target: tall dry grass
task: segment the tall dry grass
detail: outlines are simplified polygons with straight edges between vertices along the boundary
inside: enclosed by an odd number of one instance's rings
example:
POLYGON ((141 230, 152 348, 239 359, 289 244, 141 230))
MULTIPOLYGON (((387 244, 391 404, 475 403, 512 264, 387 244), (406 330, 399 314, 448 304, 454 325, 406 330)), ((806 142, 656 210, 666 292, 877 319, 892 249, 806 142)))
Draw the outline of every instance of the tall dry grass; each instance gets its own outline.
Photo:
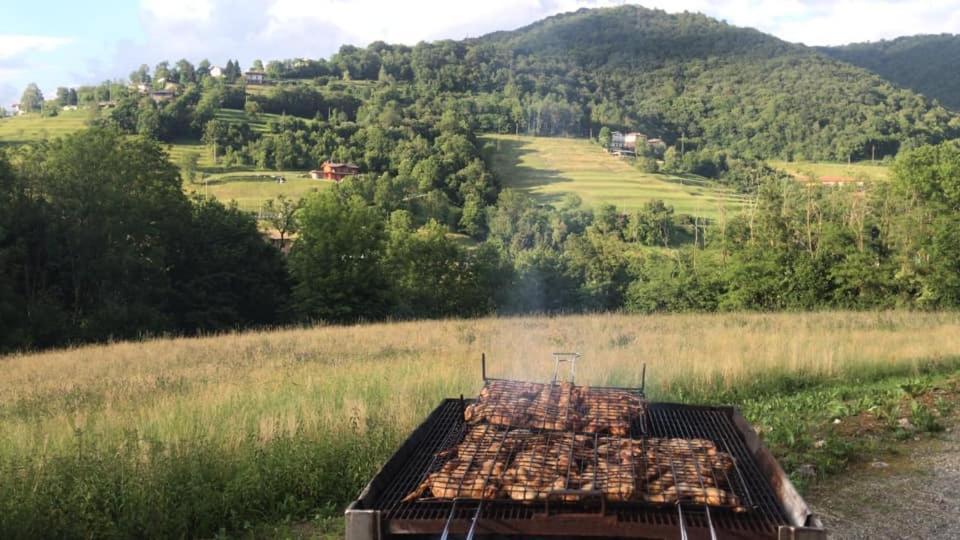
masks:
MULTIPOLYGON (((235 519, 301 513, 316 501, 334 508, 385 458, 396 443, 443 397, 474 394, 481 385, 479 359, 486 352, 489 375, 544 380, 553 371, 550 352, 579 351, 584 355, 576 373, 578 382, 631 386, 639 383, 643 363, 647 363, 649 395, 670 399, 691 395, 705 400, 716 390, 778 377, 866 376, 915 369, 918 365, 955 359, 960 353, 960 313, 881 312, 877 313, 755 314, 636 316, 616 315, 502 318, 360 325, 232 334, 192 339, 165 339, 11 356, 0 359, 0 473, 0 511, 23 520, 55 503, 46 500, 79 489, 85 527, 64 533, 96 531, 98 507, 82 498, 111 491, 111 486, 86 487, 84 474, 120 478, 122 492, 129 474, 139 474, 154 491, 130 492, 143 512, 116 534, 137 530, 138 519, 151 520, 151 506, 173 505, 180 481, 204 483, 212 494, 230 488, 240 473, 261 487, 221 502, 211 519, 153 533, 207 534, 235 519), (190 478, 222 463, 224 468, 216 478, 190 478), (196 473, 176 468, 196 457, 196 473), (298 504, 271 500, 295 492, 298 504), (231 517, 229 506, 250 504, 231 517)), ((66 528, 77 518, 68 512, 61 521, 66 528)))

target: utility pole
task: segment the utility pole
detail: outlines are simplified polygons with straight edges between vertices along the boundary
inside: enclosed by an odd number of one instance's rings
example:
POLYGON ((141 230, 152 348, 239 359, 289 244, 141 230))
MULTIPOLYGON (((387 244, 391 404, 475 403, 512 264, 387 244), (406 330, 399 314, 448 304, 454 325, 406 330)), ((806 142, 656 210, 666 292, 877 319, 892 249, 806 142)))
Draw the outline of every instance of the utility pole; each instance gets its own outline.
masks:
POLYGON ((875 146, 876 148, 875 142, 873 145, 872 143, 871 160, 873 163, 875 160, 875 146))

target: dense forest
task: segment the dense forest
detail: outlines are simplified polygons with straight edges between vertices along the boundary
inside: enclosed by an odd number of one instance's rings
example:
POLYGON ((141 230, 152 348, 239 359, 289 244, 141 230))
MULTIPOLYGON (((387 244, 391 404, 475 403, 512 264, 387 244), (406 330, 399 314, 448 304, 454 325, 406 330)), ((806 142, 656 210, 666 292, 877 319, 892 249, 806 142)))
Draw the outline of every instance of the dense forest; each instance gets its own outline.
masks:
POLYGON ((836 47, 823 47, 818 50, 836 59, 867 69, 892 82, 936 100, 954 111, 960 110, 960 36, 950 34, 909 36, 875 42, 859 43, 836 47))
POLYGON ((142 66, 130 75, 130 83, 58 90, 59 105, 91 104, 90 129, 62 138, 0 151, 0 351, 169 333, 181 334, 314 321, 341 323, 380 319, 625 309, 635 312, 960 306, 960 147, 954 142, 960 119, 922 97, 812 50, 707 18, 626 6, 555 16, 522 29, 461 41, 343 48, 329 59, 256 62, 275 83, 252 90, 244 85, 238 63, 230 61, 221 77, 213 77, 207 61, 142 66), (637 159, 674 172, 711 176, 745 194, 746 210, 711 221, 678 213, 658 199, 631 213, 608 205, 590 208, 574 195, 549 206, 502 186, 489 167, 494 147, 483 145, 480 132, 599 137, 613 129, 639 130, 667 141, 664 154, 637 159), (304 201, 276 201, 268 221, 283 233, 298 233, 288 257, 263 239, 255 217, 213 200, 185 196, 182 183, 193 181, 191 167, 170 163, 163 141, 201 139, 220 165, 282 170, 311 168, 326 159, 356 162, 362 173, 304 201), (893 181, 862 189, 811 187, 761 162, 764 158, 853 160, 875 154, 895 161, 893 181), (140 93, 135 84, 169 92, 161 101, 140 93), (244 119, 224 120, 217 113, 242 108, 244 119))

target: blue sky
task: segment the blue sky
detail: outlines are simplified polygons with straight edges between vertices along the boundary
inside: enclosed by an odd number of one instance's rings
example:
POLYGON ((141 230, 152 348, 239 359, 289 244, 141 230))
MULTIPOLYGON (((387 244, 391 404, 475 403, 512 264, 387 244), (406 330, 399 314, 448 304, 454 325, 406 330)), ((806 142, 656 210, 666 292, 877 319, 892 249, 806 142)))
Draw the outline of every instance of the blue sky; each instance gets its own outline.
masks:
MULTIPOLYGON (((0 105, 9 108, 29 82, 37 82, 45 94, 51 94, 56 87, 95 83, 110 78, 124 78, 142 63, 152 66, 164 59, 175 61, 184 57, 195 63, 204 58, 220 66, 229 58, 239 59, 244 67, 256 58, 328 57, 343 43, 363 45, 375 40, 413 44, 421 40, 474 36, 496 30, 514 28, 556 13, 587 7, 625 3, 609 0, 375 0, 115 0, 84 2, 76 0, 45 0, 39 8, 24 10, 22 0, 0 0, 0 105)), ((641 4, 671 11, 699 11, 737 25, 754 27, 790 41, 816 45, 868 41, 920 33, 960 33, 960 0, 778 0, 649 0, 641 4)))

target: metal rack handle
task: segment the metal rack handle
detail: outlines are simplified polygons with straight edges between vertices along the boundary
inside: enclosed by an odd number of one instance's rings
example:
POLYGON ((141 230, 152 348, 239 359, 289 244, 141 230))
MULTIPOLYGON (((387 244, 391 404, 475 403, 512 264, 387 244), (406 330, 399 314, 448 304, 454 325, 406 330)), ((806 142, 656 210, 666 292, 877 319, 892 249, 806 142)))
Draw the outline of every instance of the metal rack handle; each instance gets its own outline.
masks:
POLYGON ((555 363, 555 367, 552 382, 557 383, 559 379, 560 365, 564 363, 568 364, 570 377, 569 382, 574 384, 575 380, 576 370, 576 361, 582 357, 581 353, 575 352, 554 352, 553 356, 555 363))

